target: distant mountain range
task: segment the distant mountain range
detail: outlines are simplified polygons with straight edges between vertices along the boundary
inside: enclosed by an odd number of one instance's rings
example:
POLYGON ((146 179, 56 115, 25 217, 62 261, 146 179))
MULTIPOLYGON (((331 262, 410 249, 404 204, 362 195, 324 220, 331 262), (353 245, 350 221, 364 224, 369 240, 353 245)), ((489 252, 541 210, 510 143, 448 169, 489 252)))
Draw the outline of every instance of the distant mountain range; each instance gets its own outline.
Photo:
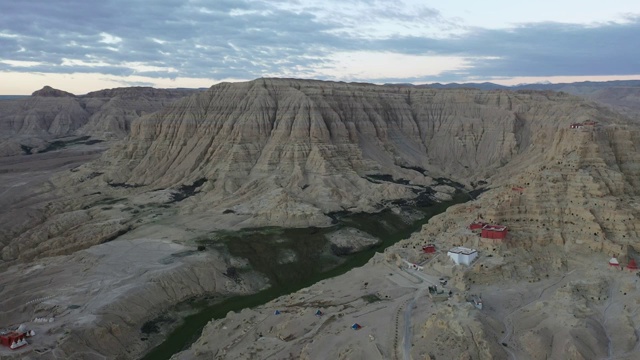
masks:
POLYGON ((404 86, 410 86, 420 88, 451 89, 458 88, 470 88, 484 90, 507 90, 518 91, 525 90, 552 91, 563 92, 583 97, 600 103, 609 106, 619 112, 630 117, 640 120, 640 80, 626 80, 624 81, 616 81, 594 82, 590 81, 570 83, 559 83, 555 84, 547 83, 523 84, 512 86, 505 86, 489 82, 477 83, 455 83, 443 84, 437 83, 420 85, 402 84, 387 84, 385 85, 404 86))
POLYGON ((28 97, 28 95, 0 95, 0 100, 11 100, 20 99, 28 97))
POLYGON ((558 84, 548 83, 522 84, 511 86, 501 85, 489 82, 477 83, 452 83, 444 84, 438 83, 419 85, 414 85, 417 87, 440 88, 474 88, 484 90, 543 90, 562 91, 578 95, 589 93, 606 88, 617 87, 635 87, 640 88, 640 80, 627 80, 625 81, 617 81, 595 82, 590 81, 570 83, 556 83, 558 84))
POLYGON ((193 89, 157 89, 149 87, 131 87, 99 90, 83 95, 77 95, 47 86, 34 92, 29 96, 0 96, 0 156, 9 156, 41 152, 49 149, 54 139, 70 136, 92 137, 100 140, 121 138, 127 135, 132 121, 144 115, 158 111, 176 100, 200 91, 193 89))
MULTIPOLYGON (((101 139, 125 137, 129 132, 131 122, 145 114, 150 114, 163 108, 178 99, 197 93, 205 92, 205 89, 157 89, 149 87, 132 87, 100 90, 81 95, 77 95, 61 90, 46 86, 29 96, 17 95, 0 95, 0 156, 23 154, 25 147, 37 151, 47 148, 49 140, 70 135, 91 136, 101 139)), ((385 84, 389 86, 398 87, 448 89, 468 89, 512 91, 557 91, 579 96, 607 106, 633 119, 640 121, 640 79, 627 81, 587 82, 553 84, 543 83, 505 86, 489 82, 475 83, 426 84, 422 85, 404 84, 385 84)), ((373 84, 351 83, 351 85, 369 86, 373 84)), ((294 79, 280 79, 284 81, 299 81, 294 79)))

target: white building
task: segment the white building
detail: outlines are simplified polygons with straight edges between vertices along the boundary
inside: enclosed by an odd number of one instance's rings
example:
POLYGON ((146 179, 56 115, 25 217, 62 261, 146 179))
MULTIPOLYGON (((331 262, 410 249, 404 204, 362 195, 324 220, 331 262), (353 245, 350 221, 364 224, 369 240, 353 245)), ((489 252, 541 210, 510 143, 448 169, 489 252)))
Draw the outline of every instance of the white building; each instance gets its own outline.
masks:
POLYGON ((478 253, 475 249, 471 249, 464 247, 456 247, 449 250, 447 254, 456 264, 470 265, 473 261, 478 255, 478 253))
POLYGON ((414 263, 412 263, 408 261, 403 259, 403 261, 407 264, 408 268, 408 269, 413 270, 421 271, 425 268, 424 267, 414 263))

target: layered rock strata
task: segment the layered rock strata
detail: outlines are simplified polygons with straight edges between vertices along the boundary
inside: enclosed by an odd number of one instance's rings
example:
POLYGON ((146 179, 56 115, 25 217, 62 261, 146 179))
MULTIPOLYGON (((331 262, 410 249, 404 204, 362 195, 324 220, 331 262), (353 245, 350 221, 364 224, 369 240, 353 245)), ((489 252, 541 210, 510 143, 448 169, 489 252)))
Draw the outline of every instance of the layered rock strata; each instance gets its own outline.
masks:
MULTIPOLYGON (((631 258, 637 259, 639 167, 639 126, 621 116, 565 95, 546 93, 477 93, 493 99, 490 103, 502 110, 504 106, 512 111, 512 127, 495 137, 496 122, 487 124, 476 138, 471 125, 459 136, 447 135, 447 144, 441 147, 458 157, 457 163, 448 164, 444 155, 435 161, 430 157, 440 153, 426 142, 425 156, 458 176, 453 179, 469 184, 481 181, 490 189, 474 201, 451 207, 447 212, 434 218, 417 234, 387 251, 385 263, 373 260, 362 271, 337 278, 325 285, 320 284, 290 297, 302 301, 311 290, 315 302, 366 292, 368 288, 354 288, 355 278, 365 285, 384 278, 395 279, 397 275, 387 269, 407 266, 401 259, 426 266, 417 281, 395 280, 395 287, 383 281, 387 293, 413 286, 417 289, 411 342, 410 355, 431 358, 556 358, 585 359, 612 356, 630 360, 640 345, 636 334, 640 326, 640 319, 635 309, 640 290, 636 274, 608 266, 608 260, 615 255, 625 267, 631 258), (453 296, 443 304, 422 300, 420 278, 429 276, 446 277, 453 296), (509 226, 507 241, 483 239, 467 227, 477 219, 509 226), (481 257, 469 267, 455 266, 445 253, 449 248, 461 245, 477 249, 481 257), (480 140, 494 133, 490 147, 476 147, 477 163, 472 165, 468 151, 458 152, 456 139, 480 140), (481 311, 474 309, 467 299, 474 294, 482 294, 486 307, 481 311), (435 257, 422 253, 421 246, 433 242, 440 251, 435 257), (568 124, 588 119, 597 121, 597 125, 574 129, 568 124), (514 142, 505 141, 511 134, 514 142)), ((347 318, 343 308, 326 307, 336 317, 328 328, 310 342, 304 332, 294 333, 306 325, 279 322, 279 333, 291 332, 294 336, 279 342, 270 340, 273 334, 259 334, 266 338, 253 347, 230 341, 217 348, 208 341, 218 335, 220 325, 235 321, 248 321, 242 314, 211 322, 193 348, 174 358, 205 358, 215 353, 248 355, 257 348, 264 347, 275 353, 304 357, 321 350, 314 344, 327 344, 336 358, 356 356, 353 348, 343 344, 341 338, 348 336, 362 344, 362 352, 372 356, 401 357, 404 346, 399 340, 394 343, 377 338, 388 329, 377 326, 380 322, 393 323, 413 303, 406 293, 398 293, 395 305, 401 310, 387 311, 373 305, 362 308, 360 312, 372 314, 347 318), (361 334, 347 335, 341 327, 347 327, 352 320, 373 326, 361 334)), ((474 91, 453 91, 458 97, 456 116, 463 117, 465 110, 476 106, 459 100, 474 91)), ((281 304, 284 298, 264 306, 268 310, 281 304)), ((395 328, 402 334, 402 320, 395 328)), ((307 302, 307 311, 311 311, 313 302, 307 302)), ((422 166, 408 161, 405 166, 422 166)))
MULTIPOLYGON (((561 340, 535 356, 542 358, 570 349, 572 358, 599 356, 610 350, 625 356, 638 346, 634 339, 618 337, 602 301, 589 298, 602 293, 600 280, 582 285, 575 273, 600 272, 609 256, 619 256, 625 266, 637 238, 638 128, 627 118, 573 96, 548 92, 522 92, 462 90, 439 90, 280 79, 261 79, 246 83, 222 84, 174 103, 160 111, 140 117, 132 123, 130 136, 95 161, 53 179, 41 193, 20 198, 15 204, 34 206, 32 221, 4 228, 1 251, 4 265, 73 252, 114 239, 121 233, 165 221, 196 235, 217 229, 267 225, 292 226, 328 225, 333 211, 376 211, 408 201, 432 201, 450 196, 453 187, 488 188, 476 201, 454 207, 425 226, 421 232, 388 252, 385 263, 379 257, 364 270, 331 281, 331 292, 318 285, 312 289, 319 299, 346 299, 342 304, 331 300, 326 307, 352 321, 377 321, 380 330, 360 332, 357 340, 371 356, 394 357, 408 351, 414 356, 442 358, 434 340, 450 344, 449 352, 460 358, 505 358, 511 353, 522 355, 542 344, 547 348, 549 333, 564 332, 561 340), (436 284, 439 276, 449 276, 454 302, 437 305, 426 300, 427 280, 408 277, 396 267, 404 260, 419 263, 426 259, 420 248, 428 241, 444 251, 455 244, 479 248, 482 257, 469 268, 455 267, 442 253, 425 266, 436 284), (489 243, 467 229, 470 222, 479 218, 509 226, 511 235, 505 243, 489 243), (497 304, 496 288, 508 301, 483 315, 475 314, 464 296, 476 291, 497 304), (543 309, 547 319, 577 317, 575 321, 552 322, 538 317, 517 328, 515 317, 527 317, 515 309, 545 307, 545 301, 552 305, 543 309), (410 348, 401 349, 401 325, 414 314, 410 348), (570 123, 597 120, 595 126, 570 130, 570 123), (602 262, 600 268, 580 263, 587 258, 602 262), (430 306, 428 311, 418 312, 411 305, 430 306), (617 337, 610 343, 602 340, 602 333, 617 337), (584 346, 579 339, 588 339, 594 346, 584 346)), ((283 323, 265 346, 276 354, 314 357, 329 347, 336 358, 353 358, 358 350, 344 341, 349 324, 310 318, 291 318, 292 327, 283 323), (326 324, 333 333, 316 339, 321 348, 308 343, 326 324)), ((261 346, 242 332, 243 314, 211 323, 195 347, 178 358, 193 356, 212 357, 219 351, 240 356, 248 354, 238 343, 250 340, 250 354, 261 346), (227 342, 210 342, 228 322, 235 326, 227 342)), ((607 276, 604 280, 617 283, 604 292, 638 293, 628 275, 622 280, 607 276)), ((247 316, 258 322, 284 303, 282 298, 247 316)), ((622 309, 626 329, 638 327, 635 313, 622 309)), ((308 297, 301 291, 284 305, 298 309, 308 297)), ((211 289, 194 287, 184 291, 191 294, 211 289)), ((304 317, 313 308, 323 304, 304 305, 304 317)), ((616 302, 612 306, 632 306, 630 300, 616 302)))
POLYGON ((98 91, 79 96, 46 86, 26 98, 0 101, 0 156, 9 156, 33 153, 44 150, 53 139, 75 135, 83 135, 101 139, 120 139, 128 134, 131 122, 139 117, 156 111, 176 100, 197 91, 198 90, 171 90, 147 88, 121 88, 98 91))
MULTIPOLYGON (((117 220, 105 219, 104 204, 133 197, 154 197, 159 191, 174 195, 155 204, 176 208, 181 215, 210 217, 211 223, 223 226, 325 226, 332 221, 326 214, 337 211, 379 211, 393 201, 415 198, 424 193, 429 198, 439 198, 437 187, 447 177, 468 186, 482 184, 502 173, 512 174, 520 170, 538 173, 540 168, 526 168, 530 164, 554 162, 568 152, 566 139, 588 135, 568 129, 570 123, 596 119, 604 130, 594 133, 600 143, 625 132, 623 125, 611 128, 610 123, 623 124, 627 121, 621 116, 569 95, 553 93, 462 90, 440 90, 281 79, 259 79, 251 82, 217 85, 206 91, 175 102, 160 111, 140 118, 133 123, 130 136, 107 152, 100 160, 57 179, 53 184, 57 191, 71 190, 61 202, 48 203, 45 222, 19 237, 24 251, 15 243, 2 250, 4 260, 14 259, 27 249, 39 248, 53 236, 34 235, 55 233, 52 238, 84 239, 64 242, 69 250, 100 242, 112 232, 139 225, 140 216, 119 212, 117 220), (86 210, 93 220, 82 223, 92 235, 76 235, 78 227, 51 227, 64 212, 86 210)), ((123 200, 124 209, 130 208, 130 200, 123 200)), ((626 156, 618 149, 620 159, 626 156)))

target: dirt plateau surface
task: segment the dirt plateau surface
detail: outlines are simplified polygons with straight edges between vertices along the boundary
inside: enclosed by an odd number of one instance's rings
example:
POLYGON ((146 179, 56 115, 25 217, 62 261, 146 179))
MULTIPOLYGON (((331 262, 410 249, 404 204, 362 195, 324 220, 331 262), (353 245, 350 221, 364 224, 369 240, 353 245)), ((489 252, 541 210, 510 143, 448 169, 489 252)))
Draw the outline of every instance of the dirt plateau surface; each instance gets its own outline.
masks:
MULTIPOLYGON (((231 312, 223 319, 212 321, 207 325, 200 339, 188 350, 176 355, 172 359, 321 359, 583 359, 636 359, 638 354, 639 295, 638 276, 633 272, 610 268, 604 256, 570 259, 551 267, 539 278, 525 280, 515 278, 478 285, 482 278, 475 276, 473 281, 465 280, 464 269, 450 265, 444 254, 426 255, 411 249, 401 254, 413 253, 413 259, 423 263, 424 270, 411 270, 394 250, 379 254, 366 265, 339 277, 327 280, 254 309, 246 309, 238 313, 231 312), (472 295, 480 295, 483 301, 483 308, 479 311, 470 301, 472 295), (429 296, 429 286, 435 285, 446 292, 444 296, 429 296), (449 280, 444 288, 438 280, 443 277, 449 280), (355 322, 363 327, 358 330, 351 329, 355 322)), ((514 254, 499 249, 490 257, 481 258, 475 266, 490 266, 499 262, 504 266, 517 266, 514 254)))
POLYGON ((120 350, 119 358, 134 358, 149 345, 139 338, 140 325, 158 314, 148 313, 149 309, 165 309, 172 305, 201 293, 241 294, 265 285, 259 276, 240 283, 222 275, 228 265, 228 261, 212 252, 198 252, 186 247, 164 239, 136 238, 136 240, 117 240, 66 256, 50 258, 25 266, 14 266, 7 271, 0 283, 0 289, 5 289, 7 295, 2 298, 0 315, 5 322, 11 324, 25 323, 38 334, 24 350, 11 352, 0 348, 0 357, 27 359, 32 358, 100 358, 100 353, 113 353, 113 348, 120 348, 122 343, 127 343, 127 352, 120 350), (35 318, 55 319, 43 324, 34 322, 35 318))

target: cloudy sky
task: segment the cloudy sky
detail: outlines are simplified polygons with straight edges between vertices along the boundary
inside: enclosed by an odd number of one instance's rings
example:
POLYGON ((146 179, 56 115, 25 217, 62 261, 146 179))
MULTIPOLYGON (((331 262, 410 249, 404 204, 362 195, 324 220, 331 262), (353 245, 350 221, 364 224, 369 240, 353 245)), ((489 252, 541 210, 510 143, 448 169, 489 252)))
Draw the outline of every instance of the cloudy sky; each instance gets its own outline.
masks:
POLYGON ((248 80, 260 77, 292 77, 347 81, 429 83, 434 82, 492 81, 504 84, 545 81, 559 82, 585 80, 640 79, 640 0, 541 0, 524 2, 509 0, 394 0, 98 0, 8 0, 0 2, 0 94, 28 94, 46 84, 79 94, 98 89, 123 86, 208 87, 220 81, 248 80))

